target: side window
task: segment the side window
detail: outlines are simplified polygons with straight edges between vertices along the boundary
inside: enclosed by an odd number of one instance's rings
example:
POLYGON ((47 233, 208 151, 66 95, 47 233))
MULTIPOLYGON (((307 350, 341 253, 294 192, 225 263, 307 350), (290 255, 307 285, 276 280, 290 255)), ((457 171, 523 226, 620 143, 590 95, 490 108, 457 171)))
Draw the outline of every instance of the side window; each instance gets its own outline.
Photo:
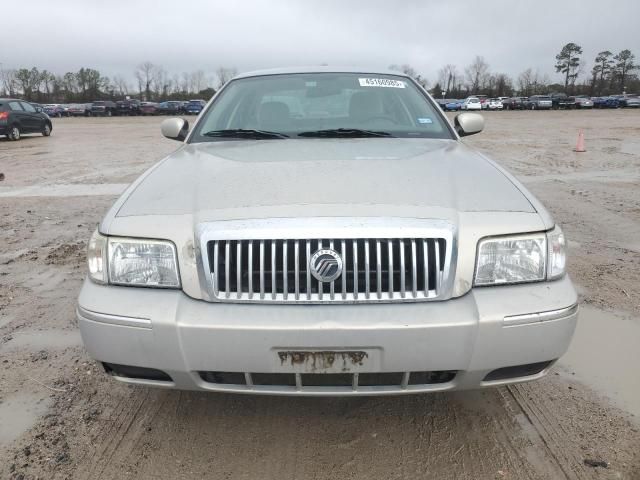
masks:
POLYGON ((8 104, 10 109, 13 111, 23 111, 22 107, 20 106, 20 102, 9 102, 8 104))
POLYGON ((24 110, 31 113, 36 113, 36 109, 30 104, 25 102, 21 102, 21 105, 24 110))

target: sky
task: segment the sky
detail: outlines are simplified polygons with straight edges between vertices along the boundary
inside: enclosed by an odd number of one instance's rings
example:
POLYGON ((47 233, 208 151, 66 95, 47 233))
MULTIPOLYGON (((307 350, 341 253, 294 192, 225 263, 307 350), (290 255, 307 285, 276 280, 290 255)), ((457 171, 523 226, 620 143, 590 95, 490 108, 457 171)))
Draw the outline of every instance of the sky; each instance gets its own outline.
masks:
POLYGON ((219 66, 234 67, 240 72, 263 68, 322 64, 386 67, 392 64, 410 64, 433 85, 439 69, 447 63, 457 64, 460 71, 478 55, 483 56, 493 72, 506 73, 515 77, 526 68, 531 67, 549 75, 552 81, 561 79, 554 69, 555 56, 566 42, 574 42, 582 46, 586 72, 590 71, 595 55, 602 50, 619 51, 628 47, 640 60, 640 0, 535 0, 438 0, 314 0, 30 0, 21 5, 20 15, 2 25, 2 38, 15 40, 13 46, 4 41, 0 53, 0 64, 3 69, 37 66, 58 73, 76 71, 82 66, 95 68, 109 76, 120 75, 131 80, 136 66, 145 60, 163 66, 170 74, 198 70, 212 74, 219 66))

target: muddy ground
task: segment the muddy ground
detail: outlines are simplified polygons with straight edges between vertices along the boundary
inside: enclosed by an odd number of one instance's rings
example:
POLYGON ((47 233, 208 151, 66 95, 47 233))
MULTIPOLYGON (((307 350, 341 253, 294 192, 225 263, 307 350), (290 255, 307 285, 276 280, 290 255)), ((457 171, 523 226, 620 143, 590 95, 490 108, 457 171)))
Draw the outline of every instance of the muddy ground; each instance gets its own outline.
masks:
POLYGON ((640 111, 488 112, 486 132, 464 140, 494 157, 518 177, 550 208, 570 240, 570 272, 581 293, 582 318, 570 351, 546 378, 534 383, 489 390, 391 398, 317 399, 252 397, 156 390, 122 385, 107 378, 82 350, 73 308, 84 274, 84 248, 91 232, 124 185, 178 145, 159 136, 159 118, 55 119, 52 138, 34 136, 15 143, 0 139, 0 172, 6 175, 0 186, 0 479, 238 478, 353 479, 367 478, 516 479, 640 479, 640 153, 640 111), (585 129, 587 153, 573 153, 578 128, 585 129))

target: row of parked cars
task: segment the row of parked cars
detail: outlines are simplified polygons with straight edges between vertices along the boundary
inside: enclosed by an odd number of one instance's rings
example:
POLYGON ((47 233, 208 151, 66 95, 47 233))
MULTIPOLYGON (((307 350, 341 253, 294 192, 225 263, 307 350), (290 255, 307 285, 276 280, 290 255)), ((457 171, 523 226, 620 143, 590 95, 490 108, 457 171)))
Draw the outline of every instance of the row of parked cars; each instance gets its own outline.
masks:
POLYGON ((54 104, 36 105, 41 108, 50 117, 93 116, 112 116, 135 115, 171 115, 182 114, 187 115, 191 114, 195 115, 199 114, 206 104, 205 100, 197 99, 185 101, 143 102, 136 99, 126 99, 118 101, 101 100, 90 103, 74 104, 54 104))
POLYGON ((438 100, 439 105, 446 111, 471 110, 532 110, 610 108, 640 108, 640 95, 616 95, 600 97, 590 97, 586 95, 570 96, 563 94, 552 94, 550 95, 535 95, 528 97, 500 97, 492 98, 482 95, 471 96, 461 100, 447 99, 438 100))

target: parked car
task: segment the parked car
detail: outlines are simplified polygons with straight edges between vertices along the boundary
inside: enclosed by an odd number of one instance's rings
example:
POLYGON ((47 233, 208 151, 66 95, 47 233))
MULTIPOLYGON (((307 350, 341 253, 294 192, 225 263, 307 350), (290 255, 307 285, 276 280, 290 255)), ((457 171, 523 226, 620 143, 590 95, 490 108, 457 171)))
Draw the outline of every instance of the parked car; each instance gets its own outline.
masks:
POLYGON ((206 104, 206 100, 201 100, 197 99, 199 100, 190 100, 186 106, 185 109, 185 114, 191 114, 198 115, 202 110, 206 104))
POLYGON ((593 102, 589 96, 584 95, 580 95, 575 97, 575 108, 582 109, 590 109, 594 106, 593 102))
POLYGON ((480 100, 476 97, 467 97, 463 102, 461 105, 461 110, 481 110, 482 106, 480 100))
POLYGON ((91 109, 91 114, 93 115, 110 117, 116 114, 116 104, 112 101, 93 101, 91 109))
POLYGON ((91 104, 71 104, 69 107, 68 112, 70 116, 91 116, 91 104))
POLYGON ((551 215, 526 188, 494 162, 460 141, 460 137, 481 132, 485 120, 476 113, 459 113, 452 124, 430 96, 412 78, 401 73, 314 67, 242 74, 226 84, 192 129, 184 118, 165 119, 160 130, 182 146, 134 182, 117 201, 92 236, 88 246, 88 276, 78 297, 78 324, 86 350, 111 376, 130 384, 207 391, 288 395, 388 395, 488 387, 542 378, 567 349, 576 326, 578 297, 565 270, 565 237, 551 215), (313 107, 291 115, 288 105, 316 103, 325 110, 321 118, 313 107), (328 91, 334 104, 326 109, 328 91))
POLYGON ((165 101, 167 102, 162 102, 158 104, 157 109, 157 113, 161 115, 175 115, 183 113, 182 106, 182 102, 178 101, 165 101))
POLYGON ((23 134, 38 133, 44 136, 50 136, 52 129, 52 122, 48 115, 42 110, 40 110, 28 102, 16 99, 4 98, 0 98, 0 136, 4 135, 10 140, 18 141, 23 134))
POLYGON ((68 116, 67 112, 62 105, 58 104, 47 104, 43 106, 43 111, 51 118, 55 117, 60 118, 64 116, 68 116))
POLYGON ((463 102, 463 100, 448 100, 444 107, 445 111, 456 111, 460 110, 463 102))
POLYGON ((488 109, 488 105, 489 97, 486 95, 476 94, 472 94, 474 95, 470 95, 470 97, 474 97, 479 99, 481 105, 481 109, 488 109))
POLYGON ((552 109, 553 103, 551 97, 544 95, 533 95, 527 99, 524 103, 525 109, 536 110, 552 109))
POLYGON ((130 116, 131 115, 140 115, 140 101, 136 99, 126 99, 122 100, 116 102, 116 111, 118 115, 130 116))
POLYGON ((141 102, 140 105, 140 114, 143 115, 155 115, 157 114, 157 110, 158 104, 154 102, 141 102))
POLYGON ((623 97, 619 99, 620 106, 622 107, 635 108, 639 108, 640 106, 640 98, 637 96, 623 96, 623 97))
POLYGON ((575 97, 569 96, 564 93, 555 93, 550 95, 552 103, 552 108, 557 110, 558 109, 571 109, 575 108, 576 104, 575 97))
POLYGON ((504 110, 522 110, 524 107, 523 98, 521 97, 512 97, 506 99, 502 101, 503 105, 504 110))
POLYGON ((503 109, 503 105, 502 101, 497 98, 490 98, 487 102, 487 109, 490 110, 501 110, 503 109))
POLYGON ((593 101, 593 108, 620 108, 620 101, 617 97, 613 96, 604 96, 602 97, 596 97, 593 101))

